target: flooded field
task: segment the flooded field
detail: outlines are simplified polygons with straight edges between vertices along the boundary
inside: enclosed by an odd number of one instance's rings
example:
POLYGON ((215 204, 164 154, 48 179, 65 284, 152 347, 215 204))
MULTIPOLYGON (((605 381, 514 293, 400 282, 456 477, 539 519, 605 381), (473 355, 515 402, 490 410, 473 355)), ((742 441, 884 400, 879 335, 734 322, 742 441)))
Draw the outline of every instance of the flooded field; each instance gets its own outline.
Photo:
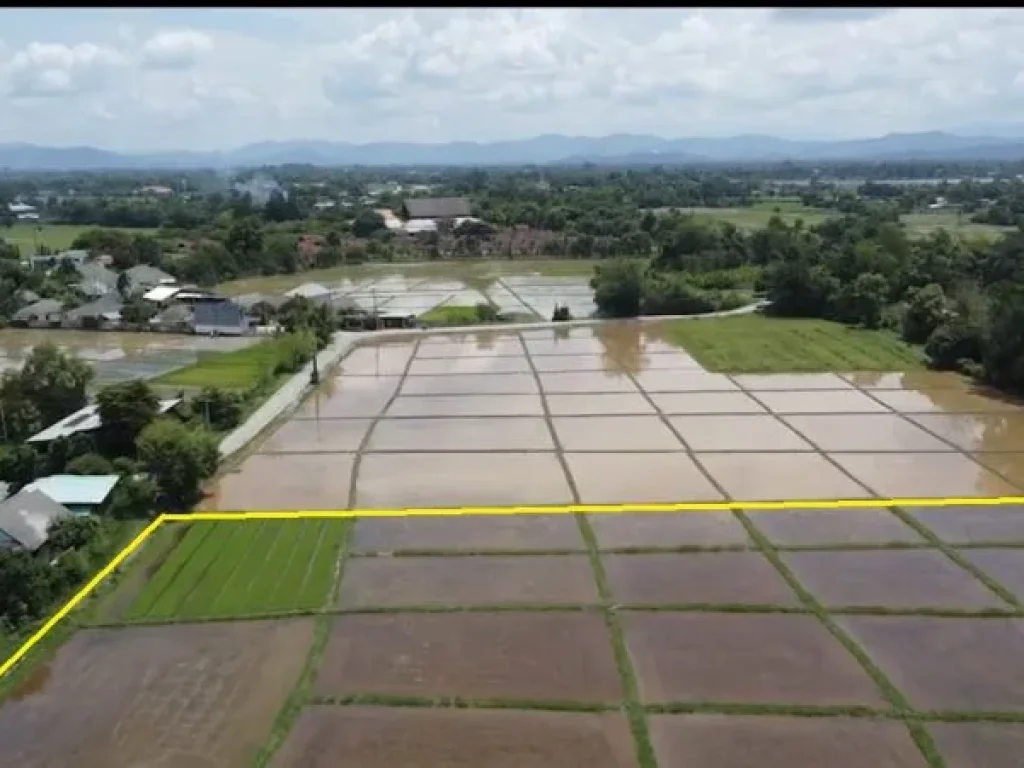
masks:
POLYGON ((588 264, 582 274, 558 275, 523 274, 521 265, 496 265, 494 272, 482 270, 482 265, 446 265, 433 270, 411 266, 403 271, 397 268, 349 269, 340 272, 310 273, 288 277, 262 278, 241 281, 224 286, 226 292, 234 296, 250 292, 284 292, 305 282, 315 282, 331 290, 335 298, 347 298, 364 310, 390 314, 420 315, 432 309, 448 306, 472 306, 487 302, 503 313, 549 321, 557 304, 568 306, 574 318, 590 317, 596 309, 589 282, 593 267, 588 264))
MULTIPOLYGON (((1023 507, 885 508, 873 508, 381 518, 340 521, 197 523, 142 585, 128 578, 111 597, 123 612, 106 611, 0 707, 0 736, 19 765, 105 765, 320 767, 352 764, 372 768, 567 765, 632 768, 804 766, 808 760, 841 768, 1010 768, 1024 750, 1024 522, 1023 507)), ((326 382, 219 484, 207 504, 225 511, 377 507, 1020 494, 1024 483, 1024 408, 973 388, 960 377, 933 373, 730 375, 704 371, 693 357, 659 339, 657 328, 627 324, 588 329, 420 338, 358 348, 326 382)))
POLYGON ((50 343, 75 354, 93 365, 97 383, 107 383, 134 378, 151 378, 194 363, 201 352, 224 352, 250 345, 256 341, 255 337, 239 338, 141 333, 57 330, 0 329, 0 370, 20 368, 25 359, 36 345, 50 343))
POLYGON ((338 372, 236 471, 222 479, 210 504, 224 510, 301 508, 306 509, 592 503, 1018 495, 1024 488, 1024 407, 976 390, 958 375, 933 373, 727 375, 705 371, 691 355, 658 339, 657 330, 625 324, 579 329, 427 337, 359 347, 344 360, 338 372))

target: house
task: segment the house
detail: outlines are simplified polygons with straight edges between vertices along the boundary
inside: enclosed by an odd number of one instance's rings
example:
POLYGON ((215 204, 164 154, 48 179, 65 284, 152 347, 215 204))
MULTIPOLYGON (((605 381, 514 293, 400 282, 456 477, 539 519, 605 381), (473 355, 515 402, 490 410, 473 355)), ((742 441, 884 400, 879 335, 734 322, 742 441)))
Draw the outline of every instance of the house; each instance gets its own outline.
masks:
POLYGON ((7 206, 9 211, 18 221, 38 221, 40 217, 39 213, 36 207, 25 203, 12 203, 7 206))
MULTIPOLYGON (((75 434, 91 432, 101 427, 101 419, 99 415, 99 408, 97 404, 91 404, 69 415, 29 438, 24 442, 43 445, 59 438, 65 438, 75 434)), ((168 413, 181 403, 181 398, 159 400, 158 409, 160 414, 168 413)))
POLYGON ((193 326, 195 333, 205 335, 225 335, 238 336, 250 333, 252 329, 252 320, 246 310, 235 302, 227 299, 214 302, 207 302, 197 303, 194 308, 193 321, 193 326))
POLYGON ((36 328, 44 328, 57 327, 62 323, 64 315, 62 302, 54 299, 42 299, 16 311, 12 318, 12 324, 36 328))
POLYGON ((120 325, 123 302, 117 294, 109 294, 67 312, 63 324, 67 327, 91 330, 116 328, 120 325))
POLYGON ((239 306, 251 317, 263 325, 267 325, 289 298, 282 295, 253 293, 233 297, 234 302, 239 306))
POLYGON ((38 479, 24 487, 24 491, 43 493, 74 515, 82 515, 91 514, 99 510, 105 505, 121 477, 115 474, 86 476, 74 475, 54 475, 38 479))
POLYGON ((450 198, 416 198, 406 200, 401 209, 406 219, 432 219, 449 220, 471 216, 471 208, 468 200, 464 198, 454 197, 450 198))
POLYGON ((87 250, 68 250, 57 254, 41 255, 37 255, 29 257, 30 264, 32 269, 48 269, 59 265, 68 262, 76 266, 83 264, 89 259, 89 253, 87 250))
POLYGON ((176 279, 171 275, 157 268, 147 265, 138 265, 126 270, 130 293, 144 292, 156 287, 175 283, 176 279))
POLYGON ((155 330, 167 332, 190 333, 193 328, 194 317, 193 308, 186 304, 173 304, 149 320, 149 324, 155 330))
POLYGON ((171 301, 183 290, 183 286, 173 285, 158 285, 143 293, 142 299, 158 304, 165 304, 171 301))
POLYGON ((117 291, 118 274, 99 263, 91 262, 84 262, 74 265, 81 279, 76 286, 80 293, 89 298, 98 298, 117 291))
POLYGON ((39 491, 25 489, 0 503, 0 548, 35 552, 47 542, 49 526, 55 521, 71 515, 70 511, 47 495, 39 491))
POLYGON ((322 285, 317 283, 305 283, 286 292, 285 296, 289 298, 302 297, 310 299, 331 295, 331 290, 322 285))

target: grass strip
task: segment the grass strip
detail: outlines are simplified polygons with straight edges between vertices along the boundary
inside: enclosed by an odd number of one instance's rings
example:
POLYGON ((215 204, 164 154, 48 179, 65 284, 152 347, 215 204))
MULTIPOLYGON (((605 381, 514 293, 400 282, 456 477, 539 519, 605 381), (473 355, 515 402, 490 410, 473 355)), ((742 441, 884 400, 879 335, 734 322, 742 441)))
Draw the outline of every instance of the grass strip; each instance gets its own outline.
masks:
POLYGON ((650 738, 650 734, 645 714, 640 702, 639 688, 630 658, 621 624, 600 556, 597 539, 586 514, 575 514, 581 534, 586 544, 611 641, 616 665, 623 687, 626 713, 634 739, 640 768, 657 768, 657 760, 650 738))

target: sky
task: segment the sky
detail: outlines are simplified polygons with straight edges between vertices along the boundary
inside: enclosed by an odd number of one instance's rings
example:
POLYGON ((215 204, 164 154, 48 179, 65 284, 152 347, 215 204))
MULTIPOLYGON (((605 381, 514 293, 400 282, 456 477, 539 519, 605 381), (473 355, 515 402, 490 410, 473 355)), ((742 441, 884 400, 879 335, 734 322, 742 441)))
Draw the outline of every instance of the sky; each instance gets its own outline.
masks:
POLYGON ((554 133, 591 136, 630 132, 675 137, 769 134, 794 138, 856 138, 925 130, 951 130, 1024 135, 1024 13, 1014 9, 826 9, 269 9, 0 9, 0 141, 56 146, 86 145, 121 151, 224 150, 255 142, 296 140, 445 142, 458 140, 497 141, 554 133))

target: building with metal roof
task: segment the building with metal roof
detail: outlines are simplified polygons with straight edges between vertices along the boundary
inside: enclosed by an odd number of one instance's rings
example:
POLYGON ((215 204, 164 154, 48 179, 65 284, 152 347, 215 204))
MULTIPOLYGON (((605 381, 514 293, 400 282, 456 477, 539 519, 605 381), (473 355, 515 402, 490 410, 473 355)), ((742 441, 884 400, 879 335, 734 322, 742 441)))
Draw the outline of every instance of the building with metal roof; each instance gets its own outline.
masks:
POLYGON ((92 329, 116 327, 120 324, 123 302, 117 294, 107 294, 93 301, 68 311, 65 315, 64 322, 66 326, 92 329))
POLYGON ((54 475, 38 479, 24 487, 23 491, 37 491, 46 495, 56 502, 75 514, 91 513, 106 502, 122 477, 116 475, 54 475))
POLYGON ((31 552, 38 550, 48 539, 48 530, 52 522, 72 514, 68 509, 40 491, 30 491, 26 489, 0 503, 0 548, 23 550, 31 552))
POLYGON ((148 290, 155 287, 175 283, 176 279, 167 272, 145 264, 132 267, 126 271, 130 292, 134 293, 148 290))
MULTIPOLYGON (((26 440, 29 443, 47 443, 62 437, 68 437, 74 434, 93 431, 99 428, 102 422, 99 413, 99 405, 91 404, 71 414, 26 440)), ((181 402, 181 398, 159 400, 159 414, 167 413, 181 402)))
POLYGON ((301 297, 311 299, 323 296, 330 296, 331 290, 318 283, 305 283, 286 292, 284 295, 290 298, 301 297))
POLYGON ((54 299, 42 299, 16 311, 12 317, 13 323, 33 327, 53 327, 59 325, 63 320, 64 314, 62 301, 54 299))
POLYGON ((197 303, 194 308, 193 323, 195 333, 205 335, 231 335, 235 336, 244 335, 251 331, 252 322, 246 310, 233 301, 225 299, 221 301, 197 303))
POLYGON ((471 209, 469 201, 465 198, 457 197, 447 198, 415 198, 406 200, 403 205, 403 212, 407 219, 453 219, 471 216, 471 209))

